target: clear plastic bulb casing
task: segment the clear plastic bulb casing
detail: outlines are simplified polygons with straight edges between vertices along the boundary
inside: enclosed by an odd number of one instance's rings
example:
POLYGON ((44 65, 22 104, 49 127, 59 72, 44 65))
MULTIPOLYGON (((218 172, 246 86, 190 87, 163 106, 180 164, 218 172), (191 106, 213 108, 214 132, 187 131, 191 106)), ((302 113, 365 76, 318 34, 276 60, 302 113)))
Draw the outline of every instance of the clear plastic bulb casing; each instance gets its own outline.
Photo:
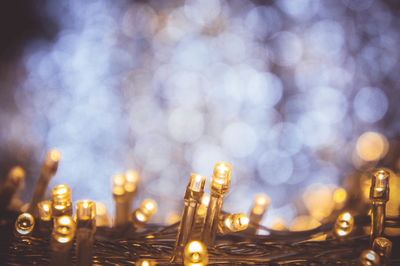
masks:
POLYGON ((185 246, 184 253, 184 265, 187 266, 203 266, 208 264, 208 252, 206 247, 202 242, 198 241, 191 241, 185 246))
POLYGON ((155 201, 150 199, 147 199, 143 201, 142 202, 138 208, 132 213, 132 220, 133 226, 137 229, 141 228, 143 225, 147 223, 149 219, 153 216, 157 209, 157 205, 155 201))
POLYGON ((335 223, 334 228, 334 234, 338 237, 340 238, 348 236, 352 231, 353 229, 354 223, 354 219, 350 212, 344 212, 339 215, 335 223))
POLYGON ((35 224, 35 220, 33 216, 29 213, 21 213, 17 218, 15 224, 15 229, 18 234, 23 235, 28 235, 33 231, 35 224))
POLYGON ((72 215, 72 214, 71 192, 68 186, 64 184, 60 184, 60 185, 55 186, 52 191, 52 213, 53 217, 58 217, 64 215, 72 215))
POLYGON ((74 237, 75 233, 76 227, 75 223, 71 217, 72 216, 64 215, 63 216, 57 217, 54 221, 52 236, 54 240, 55 240, 59 243, 63 244, 64 243, 68 243, 72 241, 74 237))

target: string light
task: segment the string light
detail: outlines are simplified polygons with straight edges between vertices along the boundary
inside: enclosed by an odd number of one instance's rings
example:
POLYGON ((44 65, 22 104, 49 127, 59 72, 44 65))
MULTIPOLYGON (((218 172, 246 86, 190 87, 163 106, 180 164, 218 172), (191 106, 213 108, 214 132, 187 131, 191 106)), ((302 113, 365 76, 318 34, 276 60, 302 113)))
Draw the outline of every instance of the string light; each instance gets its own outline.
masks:
POLYGON ((50 234, 52 226, 52 202, 50 201, 42 201, 38 203, 38 214, 39 218, 38 225, 39 229, 42 233, 46 235, 50 234))
POLYGON ((148 221, 154 214, 156 212, 157 208, 156 202, 150 199, 147 199, 143 201, 142 202, 138 208, 133 212, 131 216, 132 220, 132 224, 135 229, 139 229, 145 225, 148 221))
POLYGON ((253 206, 251 210, 249 218, 250 220, 250 227, 247 229, 248 233, 252 234, 256 234, 258 229, 256 225, 260 224, 261 221, 268 207, 270 200, 267 195, 262 194, 260 194, 255 196, 253 206))
POLYGON ((371 208, 371 227, 370 231, 371 243, 377 236, 382 236, 384 229, 384 224, 386 208, 386 203, 389 199, 389 174, 386 170, 380 169, 373 173, 371 182, 370 193, 369 197, 372 205, 371 208))
POLYGON ((392 242, 386 238, 384 237, 379 237, 375 238, 373 243, 372 248, 380 257, 380 260, 382 264, 386 265, 390 265, 390 259, 392 248, 392 242))
POLYGON ((39 215, 40 220, 45 221, 51 221, 52 215, 52 202, 50 201, 42 201, 38 203, 38 207, 39 215))
POLYGON ((34 228, 35 224, 35 220, 33 216, 29 213, 21 213, 17 218, 15 224, 15 230, 19 235, 23 235, 25 236, 31 234, 34 228))
POLYGON ((187 266, 203 266, 208 264, 208 254, 207 249, 203 243, 199 241, 195 240, 190 242, 185 246, 184 253, 184 265, 187 266))
POLYGON ((46 156, 41 168, 39 178, 35 186, 33 196, 29 206, 29 212, 32 213, 36 218, 37 214, 37 204, 44 199, 45 193, 47 189, 50 179, 55 175, 57 171, 60 158, 60 153, 57 149, 52 149, 47 152, 46 156))
POLYGON ((122 226, 128 223, 129 219, 129 210, 128 195, 125 188, 126 186, 126 179, 124 175, 119 174, 114 176, 112 180, 113 188, 113 196, 115 203, 115 216, 114 225, 117 226, 122 226))
POLYGON ((75 233, 76 227, 75 223, 71 217, 67 215, 63 215, 54 219, 54 223, 50 245, 51 245, 52 254, 51 259, 51 265, 69 265, 71 260, 70 252, 72 245, 72 241, 74 237, 75 233))
POLYGON ((109 217, 108 215, 106 206, 102 203, 100 202, 96 202, 96 227, 109 227, 110 225, 109 217))
POLYGON ((139 177, 138 173, 132 170, 128 170, 125 174, 125 190, 128 196, 128 199, 131 200, 133 199, 137 190, 138 183, 139 181, 139 177))
POLYGON ((77 261, 77 265, 91 265, 94 235, 96 228, 96 203, 92 201, 85 200, 81 201, 78 201, 76 207, 76 228, 76 247, 77 261))
POLYGON ((210 246, 214 244, 215 238, 217 232, 218 226, 218 220, 222 206, 223 202, 224 195, 227 194, 230 185, 231 167, 230 165, 224 162, 218 162, 215 166, 210 186, 211 195, 209 205, 207 211, 205 222, 202 234, 202 238, 203 242, 210 246))
POLYGON ((362 252, 359 258, 359 261, 360 265, 365 266, 376 266, 380 265, 380 259, 378 254, 374 251, 369 249, 362 252))
POLYGON ((71 192, 68 186, 64 184, 60 184, 60 185, 55 186, 52 191, 52 215, 53 217, 57 217, 65 215, 67 215, 71 216, 72 214, 71 192))
POLYGON ((171 260, 173 262, 182 261, 182 256, 184 248, 188 242, 192 239, 192 234, 195 229, 195 216, 200 205, 204 190, 206 179, 207 177, 192 173, 189 180, 184 197, 185 206, 183 212, 177 235, 174 251, 174 254, 171 260))
POLYGON ((10 170, 7 178, 0 190, 0 209, 9 209, 13 207, 12 205, 13 199, 17 200, 19 190, 23 187, 25 178, 25 172, 21 167, 17 166, 15 166, 10 170))
POLYGON ((338 217, 334 226, 334 228, 333 232, 336 237, 341 238, 348 236, 352 231, 353 229, 354 223, 354 219, 352 215, 348 212, 341 213, 338 217))
POLYGON ((220 233, 225 234, 241 231, 247 229, 249 224, 249 220, 248 216, 242 213, 238 214, 233 214, 221 215, 220 217, 219 224, 218 228, 220 233))

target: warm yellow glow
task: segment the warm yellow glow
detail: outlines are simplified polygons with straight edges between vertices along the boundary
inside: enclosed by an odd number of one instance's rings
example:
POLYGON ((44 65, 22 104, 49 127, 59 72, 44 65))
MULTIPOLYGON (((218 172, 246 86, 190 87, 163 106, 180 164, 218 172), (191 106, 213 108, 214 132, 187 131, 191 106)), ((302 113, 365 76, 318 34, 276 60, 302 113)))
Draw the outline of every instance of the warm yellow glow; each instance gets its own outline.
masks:
POLYGON ((188 187, 191 190, 197 192, 204 191, 205 181, 206 183, 206 178, 207 177, 203 176, 193 173, 190 174, 190 179, 188 187))
POLYGON ((335 236, 343 237, 348 235, 352 232, 354 224, 354 219, 352 215, 348 212, 341 213, 338 217, 334 226, 334 233, 337 235, 335 236))
POLYGON ((137 212, 136 215, 137 219, 142 222, 146 221, 146 217, 141 213, 137 212))
POLYGON ((60 243, 65 243, 69 242, 74 238, 75 230, 75 223, 71 217, 66 215, 59 217, 57 217, 54 221, 54 225, 52 235, 54 239, 60 243))
POLYGON ((315 228, 321 225, 321 223, 317 220, 311 216, 299 216, 295 218, 291 225, 290 229, 291 231, 295 231, 310 230, 315 228))
POLYGON ((100 202, 96 202, 96 212, 97 216, 106 215, 107 215, 107 209, 105 205, 103 204, 105 203, 100 202))
POLYGON ((145 206, 146 206, 147 209, 151 211, 152 210, 155 208, 155 204, 152 202, 147 202, 145 206))
POLYGON ((194 253, 201 252, 203 248, 201 243, 198 241, 192 241, 190 244, 189 242, 188 251, 194 253))
POLYGON ((219 231, 224 234, 241 231, 247 229, 249 223, 249 219, 246 214, 239 213, 241 214, 233 214, 225 215, 220 217, 219 227, 219 231))
POLYGON ((139 177, 138 173, 132 170, 128 170, 125 174, 125 178, 126 182, 125 185, 125 191, 129 193, 133 193, 136 190, 138 182, 139 182, 139 177))
POLYGON ((96 202, 96 225, 97 227, 104 226, 109 226, 110 224, 106 206, 102 203, 100 202, 96 202))
POLYGON ((61 154, 59 150, 55 149, 51 149, 48 153, 50 159, 54 162, 58 162, 60 160, 61 154))
POLYGON ((384 200, 385 202, 389 200, 389 179, 390 173, 387 171, 383 169, 378 169, 380 170, 375 171, 372 176, 370 194, 369 196, 371 200, 384 200))
POLYGON ((208 261, 208 254, 207 249, 202 242, 198 241, 191 241, 185 246, 184 253, 184 265, 186 266, 190 265, 191 266, 197 265, 204 266, 202 265, 207 265, 208 261))
POLYGON ((153 260, 145 259, 139 259, 135 264, 135 265, 140 266, 151 266, 156 265, 154 261, 153 260))
POLYGON ((60 184, 60 185, 55 186, 52 191, 52 209, 53 207, 52 214, 54 216, 60 216, 65 214, 72 215, 71 191, 70 191, 69 187, 64 184, 60 184))
POLYGON ((22 235, 26 235, 30 234, 33 230, 34 229, 35 221, 33 217, 30 213, 21 213, 16 220, 15 225, 15 229, 18 233, 22 235))
POLYGON ((203 204, 207 206, 209 205, 210 199, 210 195, 206 193, 204 193, 201 200, 201 204, 203 204))
POLYGON ((72 223, 71 218, 68 216, 63 216, 58 219, 58 223, 61 225, 68 225, 72 223))
POLYGON ((78 201, 76 207, 76 216, 78 221, 85 220, 94 220, 96 216, 96 203, 93 201, 85 200, 81 200, 83 201, 78 201))
POLYGON ((125 194, 125 186, 126 180, 124 175, 118 174, 119 175, 115 175, 112 180, 113 188, 113 192, 114 196, 121 196, 125 194))
POLYGON ((303 195, 303 199, 306 206, 311 216, 320 221, 324 218, 330 215, 334 208, 335 204, 333 197, 333 192, 331 187, 321 184, 313 184, 307 188, 303 195))
POLYGON ((333 196, 333 200, 334 198, 335 203, 342 203, 346 200, 347 196, 346 190, 342 188, 339 188, 335 190, 333 196))
POLYGON ((38 203, 38 206, 39 218, 44 221, 50 221, 52 216, 52 202, 50 201, 42 201, 38 203))
POLYGON ((70 194, 70 190, 69 187, 64 184, 60 184, 53 188, 52 193, 53 197, 63 197, 63 198, 69 195, 67 194, 70 194))
POLYGON ((228 192, 230 184, 231 169, 230 165, 224 162, 219 162, 215 165, 210 187, 211 192, 224 195, 228 192))
POLYGON ((65 207, 64 205, 54 205, 54 208, 58 210, 62 210, 66 208, 65 207))
POLYGON ((16 166, 12 168, 9 173, 9 178, 16 184, 20 184, 20 182, 23 182, 25 178, 25 171, 20 166, 16 166))
POLYGON ((258 216, 260 216, 264 214, 269 204, 270 199, 269 198, 267 195, 263 194, 258 194, 260 195, 256 195, 254 201, 252 211, 252 213, 258 216))
POLYGON ((383 157, 387 153, 388 149, 388 142, 385 136, 381 134, 374 132, 366 132, 360 136, 357 141, 356 147, 357 153, 362 160, 367 161, 374 161, 378 160, 383 157))
POLYGON ((280 217, 274 217, 272 220, 272 224, 273 224, 271 228, 274 230, 287 230, 287 227, 285 221, 280 217))
POLYGON ((156 202, 150 199, 143 200, 139 207, 133 212, 132 216, 132 220, 134 227, 139 228, 143 226, 154 214, 156 212, 157 208, 156 202))
POLYGON ((69 237, 60 237, 56 240, 58 240, 58 242, 62 243, 66 243, 70 241, 72 239, 69 237))
POLYGON ((169 213, 166 218, 166 223, 169 225, 179 222, 181 218, 180 214, 176 213, 169 213))

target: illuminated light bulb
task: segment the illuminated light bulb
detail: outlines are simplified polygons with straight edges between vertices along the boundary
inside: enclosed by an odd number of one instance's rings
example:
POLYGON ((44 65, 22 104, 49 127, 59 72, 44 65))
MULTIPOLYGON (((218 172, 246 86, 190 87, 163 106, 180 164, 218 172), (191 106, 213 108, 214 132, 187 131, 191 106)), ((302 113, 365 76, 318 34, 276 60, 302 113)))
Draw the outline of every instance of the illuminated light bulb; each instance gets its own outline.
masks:
POLYGON ((382 236, 384 229, 384 222, 386 214, 386 203, 389 199, 389 179, 390 175, 389 172, 383 169, 379 169, 373 173, 371 181, 370 193, 369 197, 372 205, 371 208, 371 226, 370 231, 371 243, 377 236, 382 236))
POLYGON ((122 226, 128 223, 129 219, 129 212, 130 212, 129 208, 130 204, 129 201, 129 196, 125 189, 127 183, 126 181, 126 177, 123 175, 119 174, 114 176, 113 176, 112 180, 113 192, 113 196, 115 203, 115 218, 114 225, 117 226, 122 226))
POLYGON ((174 250, 174 254, 170 261, 175 262, 181 262, 184 248, 189 241, 193 239, 193 234, 196 229, 195 226, 195 217, 198 209, 201 204, 202 196, 203 196, 206 179, 206 177, 197 174, 191 173, 184 197, 185 206, 183 212, 181 221, 179 226, 176 240, 174 250))
POLYGON ((45 194, 50 180, 57 172, 59 162, 61 155, 59 151, 55 149, 52 149, 47 152, 46 156, 41 168, 39 178, 35 186, 34 192, 30 203, 29 212, 33 214, 36 218, 38 214, 37 204, 44 199, 45 194))
POLYGON ((138 266, 155 266, 156 264, 157 263, 153 260, 149 259, 140 259, 136 261, 135 265, 138 266))
POLYGON ((147 199, 143 201, 142 202, 138 208, 133 212, 131 216, 132 220, 132 224, 135 229, 138 229, 144 226, 148 221, 154 214, 156 212, 157 208, 156 202, 150 199, 147 199))
POLYGON ((40 220, 45 221, 51 221, 52 215, 52 202, 50 201, 42 201, 38 203, 38 211, 40 220))
POLYGON ((114 176, 113 177, 112 181, 113 187, 113 193, 114 197, 117 197, 125 195, 125 186, 126 180, 124 175, 119 174, 114 176))
POLYGON ((52 191, 52 213, 53 217, 57 217, 65 215, 72 215, 72 214, 71 191, 70 191, 69 187, 64 184, 60 184, 60 185, 55 186, 52 191))
POLYGON ((381 262, 386 265, 390 265, 390 259, 392 248, 392 242, 388 239, 384 237, 378 237, 376 238, 375 238, 373 243, 372 248, 380 257, 381 262))
POLYGON ((110 221, 106 206, 101 202, 96 202, 96 227, 109 227, 110 225, 110 221))
POLYGON ((248 228, 249 223, 249 219, 246 214, 239 213, 241 214, 235 214, 221 215, 219 223, 219 232, 223 234, 226 234, 235 232, 242 231, 248 228))
POLYGON ((378 254, 374 251, 369 249, 370 250, 364 250, 361 254, 359 258, 359 263, 364 266, 376 266, 380 265, 380 259, 378 254))
POLYGON ((50 245, 52 253, 51 256, 51 265, 71 265, 71 257, 70 252, 72 245, 76 229, 75 221, 70 217, 72 216, 64 215, 57 217, 53 220, 53 229, 51 237, 50 245))
POLYGON ((94 229, 96 224, 95 219, 96 221, 96 203, 93 201, 85 200, 81 200, 83 201, 78 201, 76 207, 76 214, 77 228, 85 227, 87 228, 94 229))
POLYGON ((354 224, 354 219, 352 215, 348 212, 341 213, 338 217, 334 226, 334 231, 333 229, 334 234, 339 238, 342 238, 347 236, 352 232, 354 224))
POLYGON ((29 213, 21 213, 17 218, 15 224, 15 228, 16 232, 20 235, 28 235, 33 231, 35 224, 35 220, 33 216, 29 213))
POLYGON ((344 205, 347 199, 347 193, 345 189, 341 188, 338 188, 334 190, 333 195, 333 199, 335 203, 335 208, 337 209, 341 209, 344 205))
POLYGON ((94 235, 96 228, 96 203, 92 201, 87 200, 77 201, 76 212, 76 247, 77 261, 77 265, 91 265, 94 235))
POLYGON ((255 196, 253 206, 249 216, 250 222, 250 226, 247 231, 250 234, 256 234, 257 232, 258 226, 260 223, 268 207, 270 200, 267 195, 261 194, 260 194, 255 196))
POLYGON ((224 195, 228 192, 230 184, 231 170, 231 166, 224 162, 220 162, 215 165, 213 174, 210 186, 211 195, 210 200, 202 233, 202 241, 207 245, 213 245, 215 241, 215 237, 218 229, 219 217, 222 207, 224 195))
POLYGON ((206 246, 201 242, 199 241, 191 241, 185 246, 184 251, 184 265, 187 266, 203 266, 208 264, 208 254, 206 246))
POLYGON ((220 162, 215 165, 211 183, 210 186, 210 190, 215 194, 225 195, 228 192, 230 184, 231 169, 230 165, 224 162, 220 162))
POLYGON ((139 180, 139 176, 137 172, 130 170, 128 170, 125 174, 125 190, 132 198, 136 191, 139 180))
POLYGON ((53 230, 52 235, 53 239, 60 243, 66 243, 71 242, 74 237, 75 233, 76 227, 75 223, 71 217, 67 215, 62 216, 58 217, 54 220, 53 230))
POLYGON ((0 190, 0 209, 16 209, 18 210, 20 206, 11 206, 16 202, 20 202, 18 198, 18 193, 20 189, 24 186, 25 176, 25 172, 21 167, 17 166, 15 166, 10 170, 7 178, 0 190))

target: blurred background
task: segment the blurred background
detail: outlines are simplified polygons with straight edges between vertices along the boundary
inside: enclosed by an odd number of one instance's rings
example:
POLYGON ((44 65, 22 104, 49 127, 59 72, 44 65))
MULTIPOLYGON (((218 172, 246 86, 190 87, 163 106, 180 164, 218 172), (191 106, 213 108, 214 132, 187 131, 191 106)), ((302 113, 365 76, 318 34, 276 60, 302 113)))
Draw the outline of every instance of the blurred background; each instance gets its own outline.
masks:
POLYGON ((266 193, 272 201, 262 224, 271 226, 279 220, 289 227, 301 215, 307 215, 318 222, 347 196, 343 190, 348 176, 381 164, 398 170, 400 114, 399 68, 400 18, 400 4, 396 1, 353 0, 331 1, 306 0, 258 1, 189 0, 185 1, 28 1, 16 0, 0 2, 0 175, 3 182, 11 166, 20 165, 27 171, 26 185, 20 198, 29 202, 46 151, 51 148, 58 148, 62 155, 57 175, 51 180, 50 187, 64 182, 71 188, 74 201, 87 198, 105 203, 111 215, 114 209, 111 188, 111 177, 128 169, 139 171, 141 179, 138 199, 153 198, 158 202, 158 211, 152 222, 167 223, 183 208, 182 200, 190 172, 206 175, 209 182, 215 162, 223 160, 230 163, 233 167, 231 188, 224 204, 225 211, 246 212, 250 209, 255 193, 266 193), (313 212, 317 203, 326 211, 313 212))

